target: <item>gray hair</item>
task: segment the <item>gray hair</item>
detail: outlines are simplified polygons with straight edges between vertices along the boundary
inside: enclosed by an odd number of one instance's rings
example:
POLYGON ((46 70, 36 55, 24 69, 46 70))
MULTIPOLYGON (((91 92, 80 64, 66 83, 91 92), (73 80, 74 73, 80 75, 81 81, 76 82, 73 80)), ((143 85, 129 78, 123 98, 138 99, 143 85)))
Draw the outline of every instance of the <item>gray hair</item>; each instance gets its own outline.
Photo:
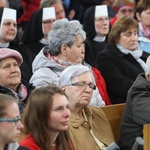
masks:
POLYGON ((71 84, 73 78, 77 76, 82 75, 84 73, 88 72, 90 73, 93 80, 93 83, 96 84, 95 81, 95 79, 92 71, 89 67, 79 64, 81 65, 72 65, 66 68, 61 74, 59 81, 59 86, 62 87, 60 86, 71 84))
POLYGON ((62 5, 62 1, 60 0, 41 0, 40 4, 40 8, 49 7, 56 3, 61 3, 62 5))
POLYGON ((145 75, 150 74, 150 56, 149 56, 146 61, 146 62, 145 75))
POLYGON ((86 34, 82 28, 82 26, 79 21, 75 20, 71 21, 67 21, 69 20, 65 18, 64 19, 56 20, 52 25, 51 29, 48 34, 48 41, 51 55, 57 56, 61 51, 61 47, 62 45, 66 45, 70 47, 74 44, 75 41, 77 36, 79 35, 83 38, 83 42, 85 40, 86 36, 86 34))

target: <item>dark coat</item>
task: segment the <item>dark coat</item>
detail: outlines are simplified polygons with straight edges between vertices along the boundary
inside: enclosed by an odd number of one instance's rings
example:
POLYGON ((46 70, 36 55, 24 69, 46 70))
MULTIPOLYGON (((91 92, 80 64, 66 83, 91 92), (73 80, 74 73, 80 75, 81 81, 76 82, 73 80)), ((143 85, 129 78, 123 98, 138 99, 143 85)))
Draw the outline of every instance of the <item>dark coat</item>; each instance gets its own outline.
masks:
POLYGON ((31 150, 27 148, 22 146, 18 146, 20 147, 16 150, 31 150))
POLYGON ((120 147, 121 150, 128 150, 132 149, 136 137, 142 137, 143 135, 143 128, 144 124, 149 124, 150 122, 150 116, 149 118, 150 110, 150 82, 148 81, 147 80, 144 74, 140 74, 137 78, 134 83, 130 89, 128 93, 126 104, 121 124, 120 134, 119 143, 118 143, 120 147))
POLYGON ((18 98, 19 102, 19 107, 20 113, 22 113, 25 106, 27 102, 27 100, 30 94, 35 87, 31 84, 23 80, 22 80, 20 84, 18 85, 17 90, 15 95, 14 92, 10 89, 1 85, 0 86, 0 93, 5 94, 7 94, 15 97, 18 98), (27 96, 23 101, 19 99, 22 97, 20 93, 19 94, 19 89, 21 85, 22 83, 26 88, 27 92, 27 96))
POLYGON ((39 9, 35 11, 32 15, 23 33, 22 37, 21 42, 26 43, 37 42, 43 38, 44 36, 42 29, 42 19, 43 9, 39 9))
POLYGON ((33 43, 24 44, 20 45, 20 53, 22 54, 23 58, 23 62, 20 67, 22 76, 22 79, 26 80, 28 83, 32 75, 32 63, 35 57, 45 45, 39 42, 31 42, 33 43))
POLYGON ((20 48, 21 52, 22 55, 24 60, 22 65, 21 66, 22 78, 27 81, 29 82, 30 79, 32 75, 32 63, 35 57, 39 52, 45 45, 39 42, 44 36, 42 28, 42 20, 43 8, 36 10, 32 15, 24 31, 21 41, 22 44, 20 44, 20 48))
MULTIPOLYGON (((108 44, 105 50, 100 53, 97 59, 96 63, 96 67, 102 74, 106 82, 107 87, 109 96, 112 103, 122 103, 126 102, 126 99, 127 93, 129 89, 135 80, 138 75, 139 74, 145 71, 143 69, 141 66, 135 59, 131 54, 125 54, 120 51, 117 47, 111 44, 108 44)), ((142 60, 145 61, 149 55, 148 53, 144 52, 143 51, 143 55, 141 57, 142 60)))

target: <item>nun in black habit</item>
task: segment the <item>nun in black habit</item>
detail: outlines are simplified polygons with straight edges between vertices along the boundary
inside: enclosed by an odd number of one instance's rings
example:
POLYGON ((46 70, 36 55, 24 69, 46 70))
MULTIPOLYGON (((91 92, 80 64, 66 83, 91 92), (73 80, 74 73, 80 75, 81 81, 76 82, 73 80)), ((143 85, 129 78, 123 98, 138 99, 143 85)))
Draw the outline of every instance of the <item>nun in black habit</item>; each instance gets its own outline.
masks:
POLYGON ((16 10, 8 8, 0 7, 0 48, 9 48, 14 49, 18 51, 19 51, 19 47, 18 44, 15 39, 17 34, 17 27, 16 16, 17 18, 16 10))
POLYGON ((96 5, 98 6, 93 6, 88 8, 85 13, 83 19, 83 27, 87 35, 86 45, 86 52, 85 61, 92 66, 95 67, 95 65, 96 59, 98 55, 105 47, 107 43, 107 35, 109 31, 109 20, 107 6, 105 5, 96 5))
POLYGON ((31 17, 24 31, 21 41, 21 51, 25 51, 23 53, 25 52, 25 55, 23 56, 24 60, 23 64, 21 66, 22 74, 22 78, 26 80, 26 81, 30 81, 29 80, 32 75, 32 63, 35 57, 40 51, 44 46, 48 46, 48 38, 47 40, 48 35, 48 31, 50 31, 52 23, 55 21, 55 11, 54 7, 49 7, 45 8, 42 8, 35 11, 31 17))

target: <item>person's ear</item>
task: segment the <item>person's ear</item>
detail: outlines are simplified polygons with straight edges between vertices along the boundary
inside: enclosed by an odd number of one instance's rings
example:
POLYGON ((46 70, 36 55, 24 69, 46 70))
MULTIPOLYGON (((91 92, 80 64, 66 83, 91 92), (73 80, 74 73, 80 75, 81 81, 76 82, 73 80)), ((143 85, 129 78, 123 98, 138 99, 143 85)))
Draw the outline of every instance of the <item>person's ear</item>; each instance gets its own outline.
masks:
POLYGON ((147 80, 150 81, 150 74, 147 74, 146 77, 147 80))
POLYGON ((61 47, 61 52, 65 57, 67 54, 68 46, 63 44, 61 47))
POLYGON ((137 17, 138 21, 141 21, 141 18, 139 13, 137 11, 136 15, 136 19, 137 17))
POLYGON ((66 91, 66 86, 62 86, 61 88, 65 93, 66 91))

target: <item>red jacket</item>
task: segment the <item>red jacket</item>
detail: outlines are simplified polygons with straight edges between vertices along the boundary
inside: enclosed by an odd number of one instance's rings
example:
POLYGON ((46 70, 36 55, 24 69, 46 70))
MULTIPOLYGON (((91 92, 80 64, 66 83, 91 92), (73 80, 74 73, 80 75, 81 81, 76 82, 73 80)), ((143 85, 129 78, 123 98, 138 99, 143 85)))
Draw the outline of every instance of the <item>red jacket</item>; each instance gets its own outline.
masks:
MULTIPOLYGON (((31 135, 27 135, 19 144, 22 146, 29 148, 31 150, 40 150, 42 149, 38 146, 37 145, 34 140, 32 136, 31 135)), ((56 147, 53 147, 52 150, 56 150, 56 147)))
POLYGON ((112 17, 114 18, 110 19, 110 25, 113 26, 113 25, 117 19, 117 17, 112 17))
MULTIPOLYGON (((41 150, 41 149, 35 142, 32 136, 30 135, 28 135, 19 143, 21 147, 22 146, 29 148, 31 150, 41 150)), ((57 150, 55 146, 50 150, 57 150)), ((72 150, 74 150, 73 146, 70 144, 72 150)))
POLYGON ((99 93, 100 93, 102 98, 104 101, 106 105, 108 105, 112 104, 110 100, 108 95, 105 81, 100 72, 101 71, 99 71, 95 68, 92 67, 92 70, 95 77, 96 83, 97 89, 98 87, 99 93))
POLYGON ((31 16, 35 10, 39 9, 40 3, 41 0, 21 0, 21 4, 23 8, 24 13, 23 14, 18 20, 18 24, 22 24, 20 23, 25 22, 29 21, 29 20, 31 16))

